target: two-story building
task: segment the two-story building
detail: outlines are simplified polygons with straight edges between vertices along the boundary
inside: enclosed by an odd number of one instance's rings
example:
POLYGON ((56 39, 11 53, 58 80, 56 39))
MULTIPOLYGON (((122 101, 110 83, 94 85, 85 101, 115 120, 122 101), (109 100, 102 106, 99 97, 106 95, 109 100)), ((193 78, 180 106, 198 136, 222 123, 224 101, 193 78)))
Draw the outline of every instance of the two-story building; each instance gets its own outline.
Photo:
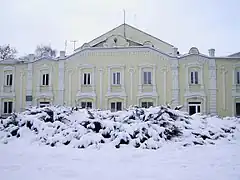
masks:
POLYGON ((0 61, 0 115, 7 115, 14 111, 19 112, 30 106, 65 105, 104 109, 110 109, 113 111, 121 110, 127 108, 131 105, 136 105, 145 107, 169 104, 173 106, 184 105, 184 109, 191 114, 198 112, 209 114, 217 114, 221 116, 229 116, 240 115, 240 53, 225 57, 215 57, 215 49, 209 49, 209 55, 201 54, 196 47, 190 48, 189 52, 185 54, 180 54, 175 46, 163 41, 127 24, 123 24, 119 26, 76 49, 73 54, 66 56, 64 51, 60 51, 60 56, 54 59, 48 58, 35 59, 31 54, 27 60, 10 60, 0 61))

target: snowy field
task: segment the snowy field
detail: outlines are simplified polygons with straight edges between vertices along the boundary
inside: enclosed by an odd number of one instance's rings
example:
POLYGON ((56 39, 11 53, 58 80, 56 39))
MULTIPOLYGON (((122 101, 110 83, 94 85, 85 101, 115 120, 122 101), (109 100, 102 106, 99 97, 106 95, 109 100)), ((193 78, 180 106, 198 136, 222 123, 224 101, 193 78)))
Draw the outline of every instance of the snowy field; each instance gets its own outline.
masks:
POLYGON ((0 180, 69 180, 102 180, 162 180, 210 180, 214 179, 219 180, 240 180, 240 120, 235 118, 223 118, 198 115, 190 116, 183 112, 165 107, 159 107, 146 109, 134 108, 122 112, 112 113, 108 111, 84 110, 75 109, 64 107, 51 107, 47 108, 34 108, 22 113, 13 115, 7 119, 0 119, 0 180))
POLYGON ((240 180, 240 142, 231 142, 225 141, 217 145, 195 146, 184 148, 171 145, 167 145, 157 150, 147 150, 131 148, 127 148, 115 149, 106 147, 99 150, 93 149, 76 149, 68 147, 61 147, 53 148, 46 146, 39 146, 26 144, 20 141, 16 141, 8 145, 0 144, 0 174, 1 180, 97 180, 162 180, 214 180, 240 180))

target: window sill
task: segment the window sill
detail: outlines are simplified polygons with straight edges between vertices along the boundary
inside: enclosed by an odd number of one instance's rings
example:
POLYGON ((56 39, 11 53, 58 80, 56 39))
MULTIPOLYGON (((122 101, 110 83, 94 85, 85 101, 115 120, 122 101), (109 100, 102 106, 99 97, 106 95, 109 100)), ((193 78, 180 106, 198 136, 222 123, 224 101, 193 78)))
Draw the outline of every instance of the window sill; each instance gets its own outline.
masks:
POLYGON ((90 84, 83 84, 80 86, 87 87, 92 87, 92 85, 90 84))
POLYGON ((113 84, 110 86, 117 87, 121 87, 121 84, 113 84))
POLYGON ((201 86, 201 84, 189 84, 189 86, 193 86, 198 87, 196 86, 201 86))
POLYGON ((141 84, 144 86, 153 86, 153 84, 141 84))
POLYGON ((4 85, 5 89, 6 88, 12 87, 12 85, 4 85))

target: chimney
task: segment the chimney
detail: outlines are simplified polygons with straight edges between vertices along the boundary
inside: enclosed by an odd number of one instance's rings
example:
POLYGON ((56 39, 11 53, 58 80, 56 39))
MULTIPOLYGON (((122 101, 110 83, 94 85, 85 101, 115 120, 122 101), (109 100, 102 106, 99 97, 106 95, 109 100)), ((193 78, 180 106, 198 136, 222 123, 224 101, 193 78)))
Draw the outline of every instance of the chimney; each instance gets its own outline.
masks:
POLYGON ((173 48, 173 56, 178 56, 178 48, 174 47, 173 48))
POLYGON ((60 59, 66 58, 65 57, 65 51, 60 51, 60 59))
POLYGON ((29 61, 29 62, 33 62, 35 58, 35 55, 34 54, 30 54, 28 55, 29 61))
POLYGON ((207 50, 209 51, 209 56, 211 57, 215 57, 215 49, 211 49, 207 50))

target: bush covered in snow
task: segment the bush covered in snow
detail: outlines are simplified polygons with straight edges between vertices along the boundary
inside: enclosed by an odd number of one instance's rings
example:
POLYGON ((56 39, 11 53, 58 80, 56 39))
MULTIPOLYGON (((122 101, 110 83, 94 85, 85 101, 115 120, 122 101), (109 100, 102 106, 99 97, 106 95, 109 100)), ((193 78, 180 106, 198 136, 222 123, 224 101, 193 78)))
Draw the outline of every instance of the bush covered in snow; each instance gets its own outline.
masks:
POLYGON ((153 149, 157 149, 167 142, 178 142, 185 146, 194 145, 215 144, 216 140, 226 138, 230 140, 234 137, 234 133, 240 129, 239 122, 237 118, 222 119, 215 117, 197 115, 191 116, 184 112, 161 106, 147 109, 139 108, 132 108, 125 111, 117 112, 113 113, 109 111, 90 110, 64 107, 33 108, 18 114, 14 114, 6 119, 0 120, 0 141, 5 144, 14 139, 21 138, 32 138, 32 140, 51 146, 67 145, 75 148, 100 147, 105 144, 110 144, 117 148, 128 145, 138 148, 153 149))

